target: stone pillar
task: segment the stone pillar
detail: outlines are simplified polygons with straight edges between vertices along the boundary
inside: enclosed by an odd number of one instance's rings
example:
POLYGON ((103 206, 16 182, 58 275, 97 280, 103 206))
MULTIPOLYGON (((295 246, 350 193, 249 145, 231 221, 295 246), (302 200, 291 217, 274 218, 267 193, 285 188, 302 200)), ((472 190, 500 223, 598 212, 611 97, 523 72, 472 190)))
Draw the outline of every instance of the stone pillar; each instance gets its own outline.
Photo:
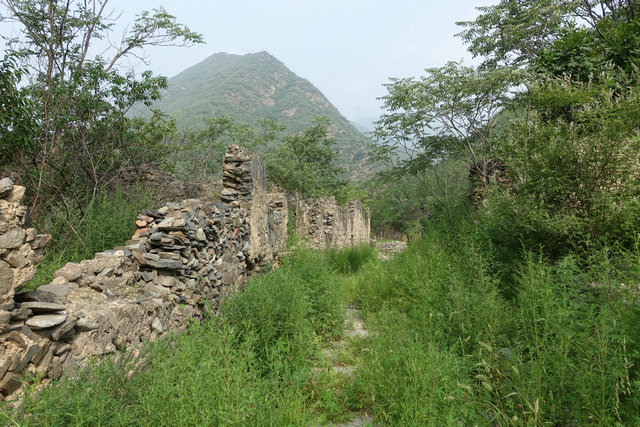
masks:
POLYGON ((223 202, 229 202, 232 206, 235 202, 242 208, 249 209, 250 244, 248 262, 253 265, 257 265, 270 261, 273 257, 273 252, 269 243, 269 233, 266 182, 266 171, 264 162, 256 153, 237 145, 230 145, 226 150, 223 162, 223 189, 221 198, 223 202))
POLYGON ((288 209, 287 197, 285 193, 273 193, 267 195, 268 201, 268 214, 269 236, 269 243, 274 254, 277 254, 282 248, 286 247, 287 241, 288 209))

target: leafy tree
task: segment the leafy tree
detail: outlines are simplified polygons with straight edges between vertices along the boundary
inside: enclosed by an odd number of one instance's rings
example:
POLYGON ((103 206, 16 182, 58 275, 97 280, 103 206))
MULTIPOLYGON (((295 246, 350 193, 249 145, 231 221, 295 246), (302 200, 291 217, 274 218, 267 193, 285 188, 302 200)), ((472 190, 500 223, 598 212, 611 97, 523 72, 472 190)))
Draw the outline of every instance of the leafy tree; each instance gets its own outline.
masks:
POLYGON ((519 66, 527 63, 534 59, 541 50, 549 46, 566 28, 571 26, 573 21, 571 14, 579 4, 580 0, 502 0, 496 5, 477 8, 482 12, 474 21, 465 21, 456 23, 464 28, 460 35, 465 42, 469 44, 468 50, 476 56, 481 56, 485 58, 484 67, 493 68, 497 66, 519 66))
POLYGON ((603 73, 609 78, 614 71, 617 81, 626 82, 628 86, 637 83, 635 72, 640 66, 640 21, 636 20, 624 21, 617 21, 612 17, 608 17, 597 22, 593 28, 581 28, 566 34, 556 40, 549 46, 540 52, 533 63, 535 72, 560 77, 566 74, 576 81, 585 82, 599 78, 603 73))
POLYGON ((531 87, 529 97, 535 112, 526 120, 514 120, 500 143, 499 154, 506 163, 513 194, 534 200, 538 207, 553 213, 572 216, 584 220, 590 238, 597 238, 612 234, 617 218, 640 192, 640 179, 636 170, 640 162, 640 92, 636 87, 611 89, 613 84, 577 83, 565 78, 542 80, 531 87), (570 106, 568 113, 560 116, 552 112, 559 105, 570 106), (553 120, 545 119, 545 112, 547 117, 552 116, 553 120))
POLYGON ((246 123, 239 122, 228 116, 213 116, 206 121, 206 128, 199 131, 186 131, 182 136, 181 150, 176 153, 179 164, 179 172, 183 173, 192 178, 200 179, 209 176, 221 176, 220 160, 224 155, 226 147, 230 144, 238 144, 257 151, 265 155, 268 150, 273 148, 274 144, 280 137, 286 127, 272 120, 260 119, 258 128, 246 123))
MULTIPOLYGON (((532 64, 542 52, 553 48, 559 39, 566 38, 560 45, 567 44, 565 52, 572 51, 582 57, 585 51, 598 52, 591 50, 594 40, 585 40, 585 34, 591 34, 610 46, 611 53, 627 46, 637 31, 635 23, 640 15, 640 3, 636 0, 502 0, 496 5, 478 8, 482 13, 473 21, 457 22, 465 29, 459 34, 469 46, 468 50, 476 56, 485 57, 484 67, 493 68, 499 66, 520 66, 532 64), (582 45, 579 41, 586 42, 586 46, 582 45)), ((566 60, 571 61, 572 56, 567 56, 566 60)), ((636 42, 631 41, 636 51, 636 42)), ((608 59, 615 59, 614 54, 608 59)))
POLYGON ((387 86, 388 94, 382 98, 387 112, 381 117, 373 134, 375 142, 372 150, 375 158, 387 163, 391 168, 383 174, 391 181, 403 176, 411 176, 419 181, 429 196, 435 199, 446 211, 451 219, 452 200, 450 196, 452 183, 459 176, 460 170, 453 172, 449 166, 450 159, 467 158, 484 186, 488 185, 490 177, 485 156, 493 149, 492 140, 498 114, 509 99, 508 91, 517 81, 517 73, 512 69, 504 68, 488 71, 483 71, 451 62, 443 67, 427 69, 427 74, 419 80, 412 79, 393 79, 387 86))
POLYGON ((303 196, 315 196, 323 194, 339 185, 338 177, 342 170, 334 165, 339 153, 334 149, 335 139, 328 134, 328 119, 320 118, 315 121, 314 125, 299 133, 287 136, 275 149, 267 153, 266 161, 268 174, 285 189, 303 196))
POLYGON ((6 20, 19 29, 19 36, 5 40, 9 49, 29 71, 30 79, 25 82, 25 90, 31 101, 31 128, 19 130, 30 144, 15 145, 7 160, 23 169, 24 176, 33 192, 32 209, 39 209, 45 193, 66 204, 69 198, 80 208, 86 195, 93 197, 109 184, 123 167, 135 165, 148 159, 140 153, 151 155, 162 161, 162 152, 155 151, 162 134, 154 141, 148 141, 144 150, 139 147, 139 137, 148 137, 148 127, 124 115, 137 102, 149 103, 160 97, 160 90, 166 87, 166 78, 145 72, 138 76, 122 69, 123 60, 131 57, 140 58, 141 49, 147 46, 191 45, 203 41, 200 36, 179 23, 162 8, 139 14, 119 43, 111 44, 102 52, 93 55, 97 43, 113 40, 112 31, 113 21, 107 8, 108 0, 1 0, 0 4, 7 10, 6 20))
POLYGON ((0 166, 8 164, 10 159, 12 159, 12 154, 19 151, 29 144, 28 131, 32 125, 30 118, 30 111, 31 107, 29 98, 26 95, 25 90, 20 88, 19 83, 27 70, 18 66, 15 56, 6 55, 0 63, 0 166))

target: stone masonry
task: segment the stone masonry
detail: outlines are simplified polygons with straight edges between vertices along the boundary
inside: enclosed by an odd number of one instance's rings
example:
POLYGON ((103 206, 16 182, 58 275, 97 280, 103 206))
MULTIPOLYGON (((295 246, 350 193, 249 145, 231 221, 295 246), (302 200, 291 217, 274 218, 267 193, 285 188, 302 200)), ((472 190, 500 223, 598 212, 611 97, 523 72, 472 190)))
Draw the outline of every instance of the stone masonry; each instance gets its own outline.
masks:
MULTIPOLYGON (((136 219, 137 230, 132 238, 122 246, 95 255, 94 259, 68 264, 54 274, 54 280, 34 291, 21 292, 21 287, 35 274, 34 265, 41 260, 40 252, 50 238, 24 226, 25 207, 20 205, 25 189, 6 179, 0 180, 0 399, 5 399, 21 387, 23 375, 40 374, 46 383, 87 364, 90 359, 114 353, 124 348, 137 354, 142 343, 185 328, 190 321, 202 319, 206 305, 217 311, 223 297, 242 288, 248 275, 270 260, 286 245, 287 227, 287 199, 283 193, 266 195, 266 176, 263 162, 257 155, 237 146, 230 146, 225 154, 222 202, 206 203, 196 199, 167 204, 156 210, 143 210, 136 219)), ((308 233, 313 245, 316 240, 341 246, 368 242, 368 221, 358 201, 339 208, 330 200, 306 206, 308 233)))
POLYGON ((359 201, 351 201, 343 207, 338 206, 334 197, 322 198, 323 199, 300 201, 299 216, 297 220, 297 228, 300 235, 309 240, 312 246, 317 248, 332 247, 340 248, 370 243, 370 220, 362 205, 359 201))

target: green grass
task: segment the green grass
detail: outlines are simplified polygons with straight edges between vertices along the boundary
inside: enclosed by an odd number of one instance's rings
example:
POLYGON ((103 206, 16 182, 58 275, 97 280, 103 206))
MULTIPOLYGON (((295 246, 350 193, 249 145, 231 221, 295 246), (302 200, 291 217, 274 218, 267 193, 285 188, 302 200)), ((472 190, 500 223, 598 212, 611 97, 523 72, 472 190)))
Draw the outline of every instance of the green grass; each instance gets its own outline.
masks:
POLYGON ((224 302, 221 314, 191 328, 184 334, 147 346, 145 369, 132 376, 126 375, 141 358, 118 364, 109 361, 35 394, 29 394, 19 409, 4 412, 5 423, 44 425, 313 425, 348 421, 355 413, 369 412, 377 423, 392 425, 633 425, 640 423, 640 381, 636 367, 640 361, 640 309, 637 296, 640 279, 640 254, 605 249, 585 258, 565 257, 553 263, 529 252, 513 268, 517 275, 497 276, 491 255, 473 225, 460 227, 460 231, 432 229, 390 261, 379 261, 363 248, 315 253, 301 248, 292 252, 281 268, 251 279, 245 290, 224 302), (330 348, 342 330, 346 303, 358 304, 370 334, 367 338, 347 339, 336 355, 324 356, 320 348, 330 348), (355 365, 355 377, 333 372, 331 364, 355 365))
POLYGON ((334 378, 315 374, 311 368, 320 362, 320 343, 338 335, 342 329, 345 303, 339 277, 323 254, 300 248, 283 261, 284 267, 251 279, 244 291, 225 301, 221 315, 207 319, 201 325, 193 324, 186 333, 148 345, 143 357, 115 363, 112 359, 79 373, 77 377, 64 379, 36 394, 28 393, 22 405, 16 410, 0 406, 0 423, 47 425, 309 425, 327 422, 326 409, 337 405, 333 389, 334 378), (140 360, 146 360, 145 369, 131 376, 140 360))
POLYGON ((43 261, 36 266, 36 276, 25 286, 26 290, 35 289, 41 285, 51 282, 54 272, 62 267, 68 262, 78 262, 85 259, 92 259, 94 254, 121 245, 131 238, 136 228, 135 219, 142 209, 148 208, 153 205, 151 197, 141 191, 135 191, 129 196, 119 191, 98 196, 87 206, 84 212, 77 212, 69 217, 64 214, 60 208, 53 204, 49 207, 50 213, 47 221, 43 228, 52 235, 52 241, 45 249, 43 261))
POLYGON ((639 421, 640 385, 638 378, 640 308, 637 303, 640 264, 637 253, 602 251, 585 260, 568 256, 553 264, 530 253, 513 266, 518 273, 509 284, 491 272, 492 259, 474 234, 473 227, 464 227, 465 233, 445 233, 435 230, 395 259, 364 270, 357 277, 355 299, 364 312, 371 333, 370 352, 364 356, 351 392, 364 408, 371 408, 377 420, 393 425, 452 425, 459 421, 465 424, 532 425, 553 424, 637 425, 639 421))

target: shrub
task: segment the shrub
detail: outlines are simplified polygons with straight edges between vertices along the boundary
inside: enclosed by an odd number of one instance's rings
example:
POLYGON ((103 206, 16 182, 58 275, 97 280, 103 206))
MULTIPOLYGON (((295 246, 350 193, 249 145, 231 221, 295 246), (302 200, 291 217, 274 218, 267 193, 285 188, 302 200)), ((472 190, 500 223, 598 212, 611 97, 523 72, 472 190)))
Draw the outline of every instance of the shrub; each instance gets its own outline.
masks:
POLYGON ((341 250, 333 249, 326 249, 326 255, 330 264, 340 273, 344 275, 355 273, 365 264, 370 260, 376 258, 376 253, 374 249, 367 245, 363 245, 355 247, 348 247, 341 250))

